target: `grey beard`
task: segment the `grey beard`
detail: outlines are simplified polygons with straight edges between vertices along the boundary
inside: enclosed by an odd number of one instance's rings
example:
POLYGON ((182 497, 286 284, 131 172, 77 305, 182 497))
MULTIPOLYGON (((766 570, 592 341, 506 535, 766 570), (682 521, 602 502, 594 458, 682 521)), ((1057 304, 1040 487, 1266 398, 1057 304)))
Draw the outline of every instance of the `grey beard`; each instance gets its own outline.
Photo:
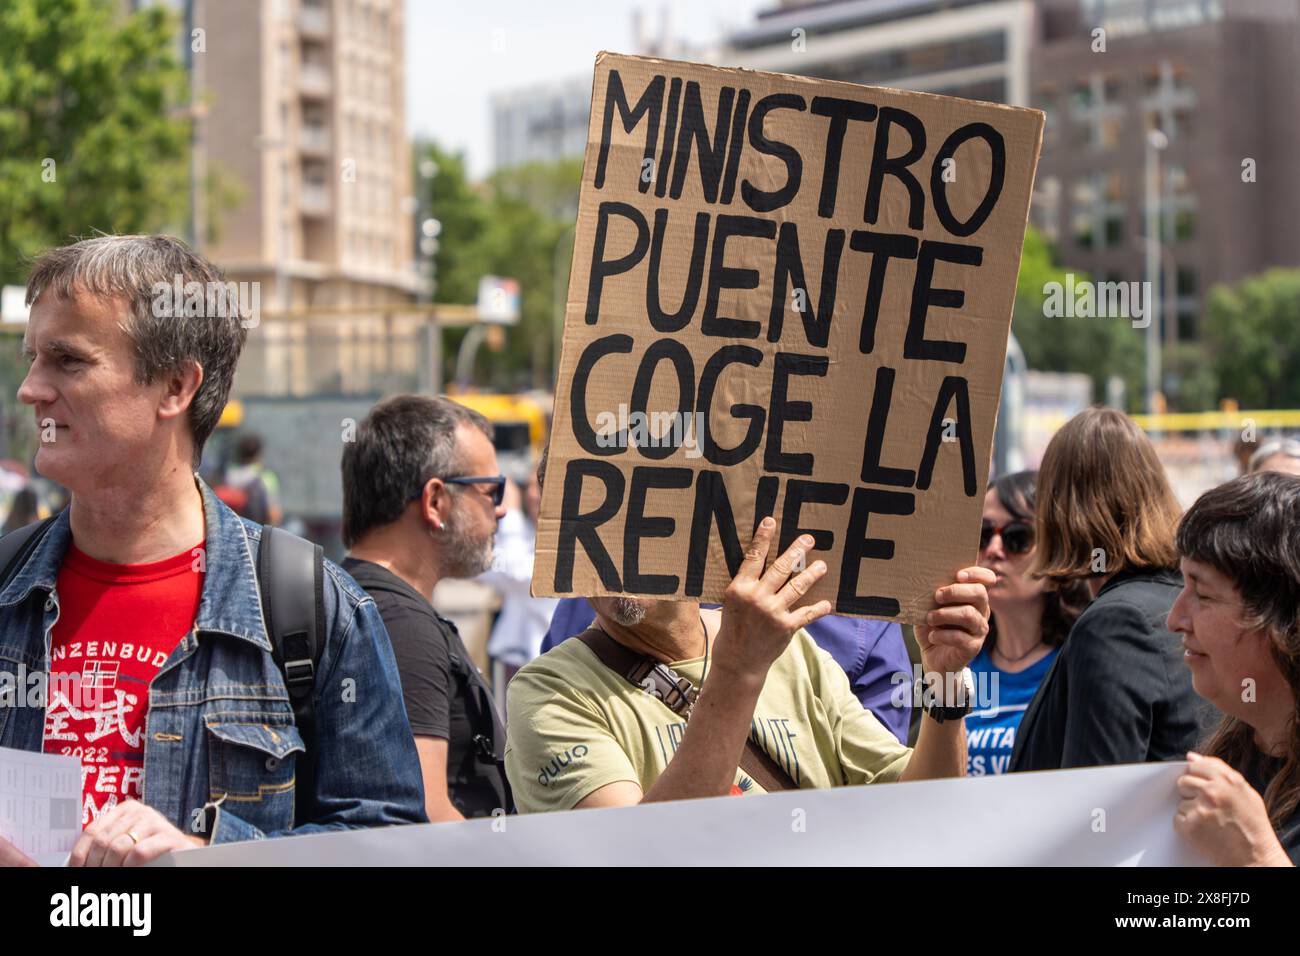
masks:
POLYGON ((449 576, 465 579, 473 578, 490 569, 493 561, 493 535, 489 535, 486 541, 478 541, 466 530, 462 522, 453 516, 447 523, 444 551, 444 559, 447 563, 449 576))
POLYGON ((640 624, 646 617, 646 608, 644 604, 634 598, 622 597, 615 597, 614 606, 611 612, 611 617, 618 625, 626 627, 634 627, 640 624))

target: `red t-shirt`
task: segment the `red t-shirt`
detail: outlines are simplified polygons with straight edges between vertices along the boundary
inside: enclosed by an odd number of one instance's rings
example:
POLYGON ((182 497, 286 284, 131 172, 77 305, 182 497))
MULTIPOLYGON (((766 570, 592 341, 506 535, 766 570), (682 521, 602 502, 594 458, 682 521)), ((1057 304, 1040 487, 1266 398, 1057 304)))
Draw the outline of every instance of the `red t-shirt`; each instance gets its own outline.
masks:
POLYGON ((79 757, 82 762, 83 798, 82 826, 126 800, 142 798, 144 733, 150 683, 181 639, 190 631, 199 603, 203 579, 199 546, 158 562, 130 566, 97 561, 70 545, 57 578, 59 616, 53 629, 44 740, 45 752, 79 757))

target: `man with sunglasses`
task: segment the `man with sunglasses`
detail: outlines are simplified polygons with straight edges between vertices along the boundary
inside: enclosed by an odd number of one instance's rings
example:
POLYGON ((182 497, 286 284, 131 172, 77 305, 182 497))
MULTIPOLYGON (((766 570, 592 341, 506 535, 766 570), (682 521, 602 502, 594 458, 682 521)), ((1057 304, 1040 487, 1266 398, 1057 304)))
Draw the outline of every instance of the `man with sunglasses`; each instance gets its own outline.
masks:
POLYGON ((398 665, 403 696, 423 774, 427 814, 433 823, 512 811, 504 769, 504 731, 485 681, 471 660, 454 624, 437 614, 431 602, 435 586, 442 578, 472 578, 491 567, 493 536, 503 512, 505 478, 499 474, 490 424, 482 415, 443 397, 403 395, 378 403, 357 429, 355 440, 346 444, 342 459, 344 543, 351 551, 343 566, 374 599, 388 631, 398 665))

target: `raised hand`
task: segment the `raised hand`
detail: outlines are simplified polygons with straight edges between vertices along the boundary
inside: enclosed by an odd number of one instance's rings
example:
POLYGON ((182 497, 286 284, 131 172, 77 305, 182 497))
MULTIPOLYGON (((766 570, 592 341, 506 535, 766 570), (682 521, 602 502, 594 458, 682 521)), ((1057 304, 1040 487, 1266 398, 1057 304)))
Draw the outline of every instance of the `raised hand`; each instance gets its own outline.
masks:
POLYGON ((764 572, 764 567, 775 531, 775 521, 769 516, 760 523, 738 572, 724 594, 721 624, 714 648, 716 666, 749 676, 764 677, 773 662, 783 653, 795 631, 830 613, 833 605, 827 600, 793 610, 794 606, 827 571, 825 563, 819 560, 805 567, 804 558, 814 542, 810 535, 802 536, 764 572))

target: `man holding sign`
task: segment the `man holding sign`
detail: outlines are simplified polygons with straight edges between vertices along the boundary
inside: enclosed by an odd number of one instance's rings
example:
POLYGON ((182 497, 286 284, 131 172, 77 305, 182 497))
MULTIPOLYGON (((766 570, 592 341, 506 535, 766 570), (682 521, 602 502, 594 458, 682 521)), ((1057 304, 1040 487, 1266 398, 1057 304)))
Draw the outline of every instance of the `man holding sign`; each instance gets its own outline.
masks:
POLYGON ((524 667, 509 685, 506 766, 521 812, 633 805, 645 802, 963 775, 965 768, 964 716, 972 699, 965 669, 978 652, 988 629, 987 587, 995 576, 985 568, 967 568, 935 595, 938 606, 916 630, 925 669, 934 682, 915 750, 902 746, 854 696, 843 671, 803 628, 831 611, 828 601, 794 608, 828 569, 824 562, 803 563, 813 539, 804 536, 767 567, 776 522, 763 519, 719 611, 701 611, 698 604, 617 597, 592 598, 597 615, 593 628, 524 667))

